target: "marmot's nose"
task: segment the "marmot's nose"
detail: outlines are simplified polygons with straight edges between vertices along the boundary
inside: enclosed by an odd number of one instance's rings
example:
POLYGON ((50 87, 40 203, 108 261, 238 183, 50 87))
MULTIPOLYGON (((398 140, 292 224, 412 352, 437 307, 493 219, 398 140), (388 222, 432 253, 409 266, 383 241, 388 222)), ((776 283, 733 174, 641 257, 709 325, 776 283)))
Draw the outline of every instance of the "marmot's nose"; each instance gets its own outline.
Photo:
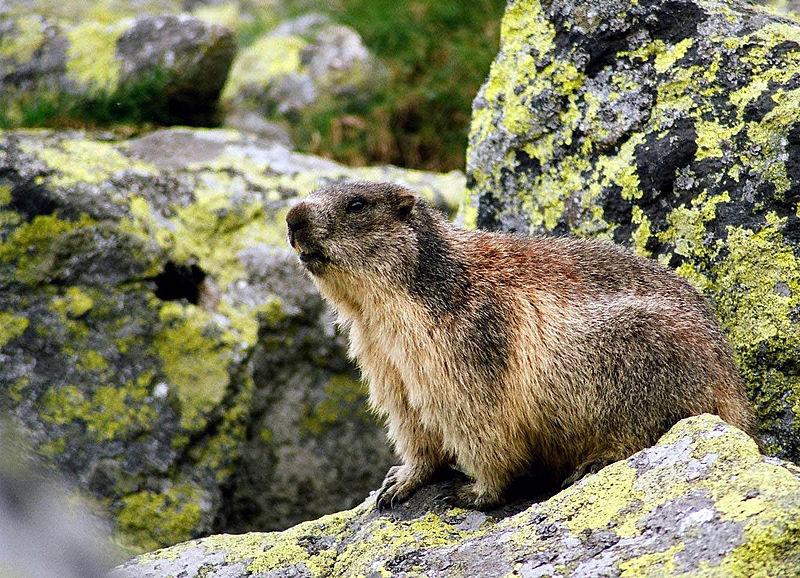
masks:
POLYGON ((307 202, 301 202, 296 205, 287 213, 286 220, 288 228, 292 232, 298 231, 307 227, 309 223, 309 208, 307 202))

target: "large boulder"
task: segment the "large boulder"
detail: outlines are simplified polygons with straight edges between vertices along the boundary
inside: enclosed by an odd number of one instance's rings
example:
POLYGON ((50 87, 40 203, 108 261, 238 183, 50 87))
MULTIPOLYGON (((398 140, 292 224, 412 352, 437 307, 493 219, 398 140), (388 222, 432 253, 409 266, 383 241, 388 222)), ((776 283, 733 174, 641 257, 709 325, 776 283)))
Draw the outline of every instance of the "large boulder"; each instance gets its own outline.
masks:
POLYGON ((71 23, 31 14, 0 13, 0 104, 3 108, 0 125, 33 125, 75 118, 90 122, 150 121, 201 124, 213 122, 217 101, 236 51, 235 37, 230 29, 186 15, 150 15, 113 21, 109 23, 91 21, 71 23))
POLYGON ((295 117, 312 107, 329 106, 335 103, 352 105, 367 102, 373 95, 382 78, 381 66, 364 45, 359 35, 348 27, 333 23, 325 16, 315 13, 311 13, 283 23, 241 51, 234 62, 229 79, 222 95, 227 107, 253 110, 269 116, 295 117))
POLYGON ((447 482, 426 488, 408 502, 388 514, 377 514, 370 499, 355 509, 296 526, 281 533, 214 536, 141 556, 112 572, 113 578, 140 578, 164 576, 291 577, 400 576, 702 576, 795 575, 800 564, 800 470, 789 463, 760 455, 752 439, 713 416, 705 415, 681 421, 654 446, 614 464, 545 500, 520 502, 507 509, 486 514, 449 508, 432 497, 453 485, 447 482))
POLYGON ((36 452, 83 487, 99 511, 115 520, 117 540, 136 549, 150 549, 227 528, 279 528, 357 503, 378 483, 392 460, 381 426, 364 412, 364 393, 330 315, 286 244, 284 216, 290 205, 317 185, 348 179, 391 180, 415 188, 452 212, 463 189, 463 177, 379 167, 355 170, 325 160, 293 153, 281 145, 230 131, 171 129, 124 142, 75 132, 25 131, 0 133, 0 410, 8 411, 31 434, 36 452))
POLYGON ((500 51, 474 104, 468 159, 468 179, 475 205, 464 212, 467 221, 489 229, 599 237, 622 243, 677 270, 709 297, 738 355, 769 453, 800 462, 800 316, 800 221, 797 204, 800 193, 800 125, 796 110, 800 91, 800 23, 746 4, 711 0, 641 0, 635 3, 619 0, 511 0, 504 18, 500 51))

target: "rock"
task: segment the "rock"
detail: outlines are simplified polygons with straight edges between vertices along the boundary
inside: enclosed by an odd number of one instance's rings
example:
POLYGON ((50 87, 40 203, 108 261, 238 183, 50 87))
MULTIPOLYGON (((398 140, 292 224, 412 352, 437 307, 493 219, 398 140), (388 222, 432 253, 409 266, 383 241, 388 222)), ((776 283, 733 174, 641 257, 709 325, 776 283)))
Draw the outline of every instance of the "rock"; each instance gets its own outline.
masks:
POLYGON ((236 52, 236 40, 231 30, 185 15, 167 15, 140 18, 117 39, 116 55, 120 62, 120 84, 129 86, 141 83, 143 79, 164 76, 164 105, 169 115, 190 124, 202 124, 213 116, 216 104, 236 52))
POLYGON ((796 18, 800 15, 800 1, 796 0, 758 0, 753 3, 766 6, 778 12, 787 14, 796 18))
POLYGON ((761 431, 770 453, 800 462, 800 377, 795 362, 800 351, 800 277, 797 202, 800 191, 800 127, 795 110, 800 91, 800 24, 749 5, 707 0, 641 1, 637 2, 578 0, 510 1, 503 21, 501 47, 486 82, 475 99, 468 157, 468 178, 476 209, 465 209, 464 220, 489 229, 599 237, 623 243, 676 269, 709 297, 735 349, 762 424, 761 431))
POLYGON ((88 2, 81 0, 4 0, 0 10, 14 16, 29 15, 37 15, 47 19, 64 23, 77 24, 89 21, 95 22, 110 23, 139 16, 151 16, 168 13, 177 14, 186 10, 183 4, 188 4, 188 0, 137 0, 133 2, 125 0, 105 0, 97 2, 88 2))
POLYGON ((243 132, 251 133, 265 140, 272 141, 289 149, 293 148, 292 140, 287 130, 279 123, 266 120, 263 116, 253 112, 241 109, 236 111, 231 112, 225 116, 224 123, 225 126, 243 132))
POLYGON ((0 133, 0 410, 8 411, 31 432, 37 453, 86 489, 97 510, 114 520, 117 540, 140 551, 231 528, 278 528, 355 503, 379 482, 392 460, 381 426, 364 413, 364 394, 327 310, 286 245, 284 216, 290 205, 317 185, 345 179, 393 180, 416 188, 454 211, 465 182, 460 174, 440 175, 391 168, 349 169, 332 162, 294 153, 276 143, 228 130, 170 129, 125 142, 76 132, 26 131, 0 133), (302 498, 303 487, 316 498, 302 498))
POLYGON ((268 115, 291 116, 302 112, 309 107, 324 102, 356 103, 369 101, 383 77, 382 69, 364 45, 359 35, 348 27, 331 23, 326 16, 310 13, 280 25, 240 53, 233 65, 228 83, 223 93, 223 99, 229 107, 238 108, 242 107, 268 115))
POLYGON ((58 26, 35 15, 27 15, 13 18, 0 12, 0 87, 5 91, 15 91, 21 93, 30 93, 37 89, 56 90, 62 82, 66 69, 68 41, 58 26))
POLYGON ((5 109, 0 117, 2 125, 39 124, 59 117, 78 118, 91 122, 149 121, 200 124, 212 122, 217 101, 236 50, 234 34, 229 29, 185 15, 144 16, 137 19, 117 20, 109 24, 91 21, 73 24, 31 15, 0 14, 0 95, 0 103, 5 109))
POLYGON ((481 513, 449 508, 432 496, 453 484, 446 482, 425 489, 390 514, 378 515, 369 499, 357 508, 300 525, 280 533, 213 536, 144 555, 112 571, 113 578, 139 578, 161 576, 288 576, 331 577, 364 575, 479 576, 585 576, 654 575, 731 576, 767 572, 773 575, 794 575, 800 561, 800 469, 787 462, 761 456, 752 439, 713 416, 703 415, 678 422, 656 445, 591 475, 548 499, 520 501, 503 511, 481 513))
POLYGON ((130 556, 111 555, 112 550, 103 538, 109 531, 103 522, 92 517, 80 506, 70 502, 70 490, 33 464, 29 458, 27 445, 14 427, 0 416, 0 443, 2 447, 0 458, 0 543, 3 547, 0 562, 0 576, 24 576, 78 578, 100 578, 107 575, 108 569, 130 556))

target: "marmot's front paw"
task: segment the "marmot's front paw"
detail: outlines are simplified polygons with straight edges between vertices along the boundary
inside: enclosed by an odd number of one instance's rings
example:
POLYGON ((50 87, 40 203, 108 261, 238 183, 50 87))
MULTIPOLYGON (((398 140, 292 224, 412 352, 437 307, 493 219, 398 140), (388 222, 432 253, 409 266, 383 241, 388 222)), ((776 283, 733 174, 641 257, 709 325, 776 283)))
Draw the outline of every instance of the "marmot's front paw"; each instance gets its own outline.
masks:
POLYGON ((376 496, 376 505, 379 512, 385 509, 390 509, 406 500, 418 489, 425 483, 426 479, 417 469, 412 466, 406 465, 401 465, 390 468, 376 496))
POLYGON ((476 483, 469 483, 461 486, 456 490, 455 494, 451 495, 446 498, 447 503, 453 506, 467 509, 486 510, 492 509, 503 504, 504 500, 501 493, 497 493, 478 490, 476 483))

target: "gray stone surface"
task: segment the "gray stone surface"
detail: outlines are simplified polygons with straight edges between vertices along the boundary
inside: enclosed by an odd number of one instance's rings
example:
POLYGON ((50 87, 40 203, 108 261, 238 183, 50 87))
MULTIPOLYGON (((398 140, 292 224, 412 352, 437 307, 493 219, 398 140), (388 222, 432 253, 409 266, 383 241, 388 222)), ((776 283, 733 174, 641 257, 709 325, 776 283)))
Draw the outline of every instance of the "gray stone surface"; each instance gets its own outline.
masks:
POLYGON ((502 510, 483 515, 447 507, 437 495, 450 493, 464 479, 454 478, 429 485, 393 512, 378 514, 369 500, 356 509, 300 525, 280 533, 214 536, 136 558, 113 571, 114 578, 172 575, 195 576, 231 571, 231 575, 338 577, 363 576, 559 576, 582 577, 609 576, 704 576, 795 575, 800 563, 800 471, 790 463, 760 456, 752 439, 713 416, 703 415, 678 422, 655 446, 593 474, 554 495, 522 496, 502 510), (706 479, 690 479, 688 474, 692 460, 711 463, 706 479), (709 462, 706 457, 713 454, 719 458, 709 462))

